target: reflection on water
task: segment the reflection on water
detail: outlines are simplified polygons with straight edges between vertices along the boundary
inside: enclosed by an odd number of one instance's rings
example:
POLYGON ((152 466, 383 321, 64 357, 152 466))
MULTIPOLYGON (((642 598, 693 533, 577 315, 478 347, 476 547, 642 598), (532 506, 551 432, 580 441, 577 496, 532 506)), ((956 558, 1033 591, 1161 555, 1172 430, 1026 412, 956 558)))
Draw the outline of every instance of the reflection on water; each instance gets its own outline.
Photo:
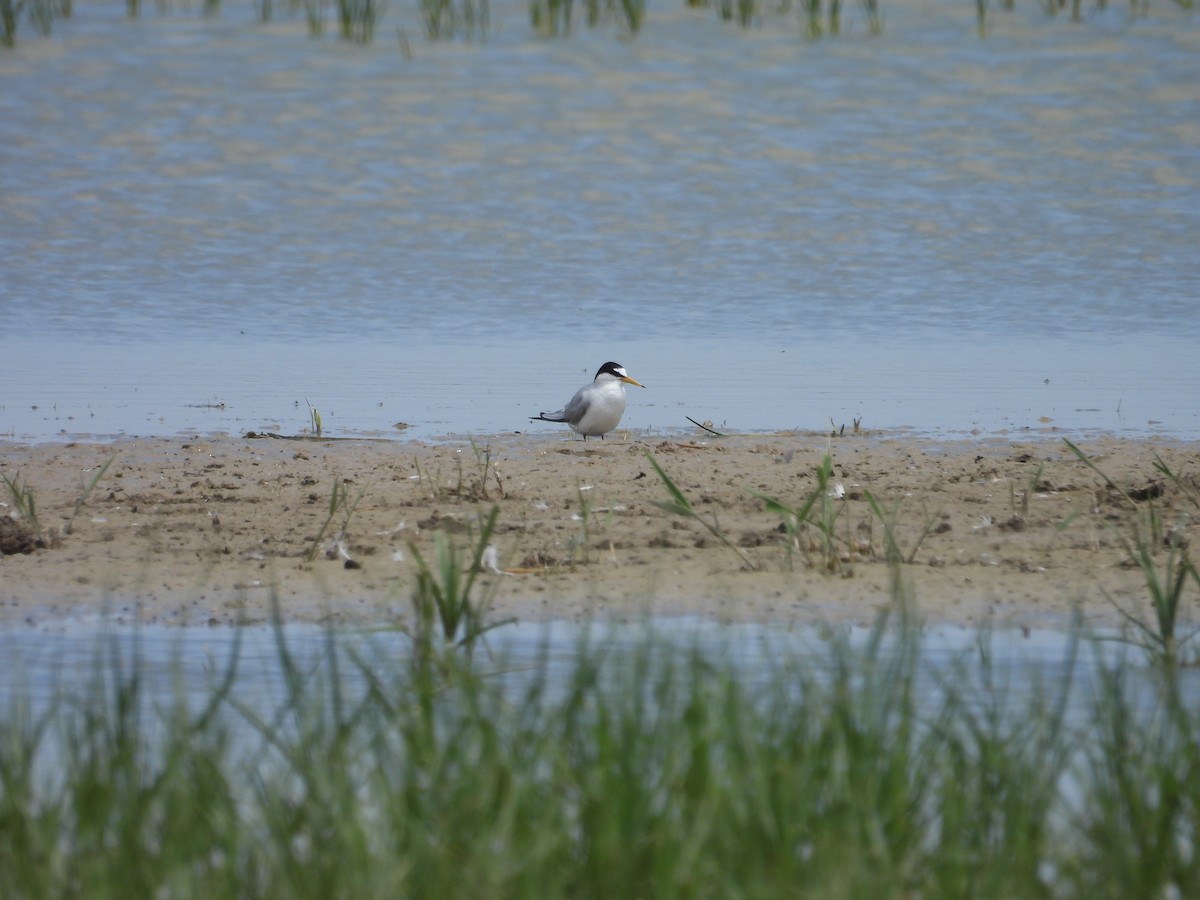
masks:
POLYGON ((303 426, 305 396, 344 433, 386 432, 401 419, 418 435, 509 430, 609 357, 620 359, 653 387, 628 416, 632 427, 682 427, 684 413, 745 429, 818 428, 862 415, 869 426, 959 431, 1056 425, 1200 435, 1194 402, 1200 371, 1195 361, 1200 131, 1193 86, 1200 74, 1195 16, 1163 3, 1139 21, 1114 8, 1075 28, 1027 12, 1001 19, 981 43, 969 3, 888 4, 884 36, 869 40, 852 20, 846 38, 809 44, 791 22, 740 33, 703 12, 657 7, 636 41, 590 32, 547 42, 528 33, 523 4, 495 5, 496 35, 482 45, 419 44, 412 60, 382 38, 366 49, 307 39, 300 19, 256 27, 247 7, 210 22, 182 13, 130 22, 84 3, 51 36, 0 56, 4 272, 0 300, 9 345, 0 364, 0 432, 28 437, 303 426))

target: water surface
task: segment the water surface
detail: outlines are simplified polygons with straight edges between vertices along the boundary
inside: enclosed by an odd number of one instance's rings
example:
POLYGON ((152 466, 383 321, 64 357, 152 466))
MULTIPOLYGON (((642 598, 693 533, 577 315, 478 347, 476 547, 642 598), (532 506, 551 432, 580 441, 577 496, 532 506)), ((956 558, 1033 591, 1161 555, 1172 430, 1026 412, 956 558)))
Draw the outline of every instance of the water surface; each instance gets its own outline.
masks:
MULTIPOLYGON (((204 628, 184 628, 83 617, 30 627, 11 626, 0 630, 0 646, 9 662, 0 676, 0 702, 19 697, 42 704, 60 696, 83 696, 102 679, 140 675, 150 705, 169 704, 181 690, 191 704, 202 705, 222 682, 236 651, 235 695, 247 703, 264 704, 264 712, 287 699, 288 687, 280 650, 282 645, 300 672, 329 676, 330 654, 337 647, 340 675, 352 695, 369 687, 352 658, 360 660, 385 681, 411 664, 411 640, 398 630, 331 627, 301 623, 204 628)), ((641 622, 599 621, 581 624, 561 620, 510 624, 491 630, 475 651, 475 664, 519 690, 531 673, 546 675, 565 686, 582 659, 609 659, 609 668, 634 662, 640 655, 655 651, 681 659, 695 652, 742 678, 768 680, 793 665, 819 679, 827 678, 848 653, 873 658, 866 645, 877 637, 873 629, 858 625, 781 627, 757 624, 722 624, 696 617, 656 617, 641 622)), ((1082 692, 1075 699, 1085 705, 1089 699, 1087 688, 1099 664, 1126 663, 1132 672, 1142 670, 1144 661, 1128 645, 1095 643, 1060 630, 978 629, 931 624, 919 635, 919 670, 932 704, 962 675, 964 691, 986 669, 992 684, 1023 700, 1076 679, 1082 692)), ((892 631, 874 656, 881 664, 893 657, 896 635, 892 631)))
POLYGON ((6 252, 0 302, 7 340, 0 361, 0 433, 19 439, 305 428, 312 402, 331 433, 430 437, 526 430, 526 415, 558 406, 608 358, 651 387, 633 398, 625 424, 650 431, 686 428, 685 415, 740 430, 819 429, 842 423, 931 434, 1064 429, 1200 437, 1197 299, 1200 295, 1200 32, 1194 14, 1158 2, 1143 20, 1118 5, 1077 24, 1044 18, 1034 6, 994 18, 987 40, 977 38, 972 3, 886 3, 884 35, 871 39, 855 14, 839 39, 805 42, 796 19, 771 19, 747 32, 720 23, 712 11, 655 5, 636 39, 618 39, 612 26, 546 41, 531 34, 524 4, 494 4, 495 31, 485 43, 425 43, 413 10, 393 8, 371 47, 308 39, 300 16, 258 25, 249 6, 226 5, 216 21, 182 10, 127 22, 122 5, 85 2, 44 41, 29 35, 0 59, 0 242, 6 252), (404 26, 415 56, 401 54, 395 28, 404 26))

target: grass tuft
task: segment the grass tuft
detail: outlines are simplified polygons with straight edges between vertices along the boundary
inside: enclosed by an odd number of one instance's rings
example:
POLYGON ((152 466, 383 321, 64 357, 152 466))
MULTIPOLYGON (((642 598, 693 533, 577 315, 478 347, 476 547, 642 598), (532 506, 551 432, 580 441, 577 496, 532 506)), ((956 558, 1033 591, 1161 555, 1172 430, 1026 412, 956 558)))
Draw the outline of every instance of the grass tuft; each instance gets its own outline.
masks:
POLYGON ((81 481, 81 491, 63 529, 64 534, 71 534, 73 522, 85 504, 98 483, 104 476, 115 459, 115 455, 109 457, 99 468, 91 478, 85 482, 81 481))
POLYGON ((792 507, 779 500, 757 492, 752 492, 763 502, 766 509, 780 516, 786 533, 789 556, 796 551, 800 552, 808 566, 832 573, 849 574, 849 539, 837 535, 837 522, 846 506, 837 499, 832 480, 832 457, 827 453, 815 469, 816 485, 798 507, 792 507), (810 529, 816 533, 815 540, 810 539, 808 533, 810 529))
POLYGON ((32 487, 27 482, 23 483, 19 472, 11 477, 0 473, 0 479, 7 489, 11 505, 20 518, 34 533, 38 539, 42 540, 43 532, 37 513, 36 500, 32 487))
POLYGON ((365 493, 365 488, 360 490, 357 496, 351 501, 348 486, 341 478, 335 476, 328 505, 328 514, 321 525, 306 554, 305 559, 310 562, 316 558, 330 525, 340 512, 342 516, 342 523, 339 533, 339 541, 348 529, 350 520, 365 493))
POLYGON ((407 544, 418 568, 416 585, 412 597, 413 621, 408 630, 417 648, 417 661, 443 660, 445 648, 460 648, 470 656, 477 641, 487 632, 510 621, 489 621, 491 601, 487 594, 481 597, 473 595, 477 580, 483 569, 483 560, 495 528, 500 509, 494 505, 487 517, 483 519, 469 549, 469 561, 465 567, 461 551, 442 530, 435 535, 432 564, 428 563, 413 541, 407 544))
POLYGON ((1200 888, 1192 838, 1200 828, 1200 723, 1179 679, 1097 656, 1089 670, 1073 650, 1041 676, 995 663, 986 632, 975 654, 929 657, 918 627, 881 617, 860 641, 839 634, 757 654, 654 632, 605 640, 585 632, 572 646, 545 647, 502 675, 463 653, 447 653, 440 667, 416 667, 390 643, 374 647, 361 632, 326 630, 306 647, 296 646, 276 613, 272 688, 255 682, 237 635, 204 686, 177 667, 166 689, 154 675, 164 663, 136 631, 101 636, 90 672, 53 690, 9 679, 0 709, 0 896, 88 895, 570 897, 786 896, 855 897, 1194 897, 1200 888))
POLYGON ((1188 526, 1200 509, 1196 494, 1181 475, 1175 473, 1158 457, 1154 467, 1179 489, 1194 508, 1181 510, 1174 524, 1168 525, 1154 502, 1161 492, 1157 484, 1140 492, 1127 490, 1119 485, 1076 445, 1064 438, 1064 443, 1075 456, 1103 480, 1110 493, 1137 512, 1128 534, 1118 537, 1131 563, 1140 571, 1144 579, 1153 618, 1149 621, 1110 596, 1110 601, 1134 632, 1133 641, 1156 661, 1172 667, 1180 660, 1180 649, 1200 632, 1200 628, 1180 636, 1179 628, 1189 587, 1200 588, 1200 571, 1191 555, 1187 534, 1188 526), (1161 567, 1158 560, 1164 548, 1167 556, 1161 567), (1144 498, 1145 510, 1141 506, 1135 496, 1144 498))

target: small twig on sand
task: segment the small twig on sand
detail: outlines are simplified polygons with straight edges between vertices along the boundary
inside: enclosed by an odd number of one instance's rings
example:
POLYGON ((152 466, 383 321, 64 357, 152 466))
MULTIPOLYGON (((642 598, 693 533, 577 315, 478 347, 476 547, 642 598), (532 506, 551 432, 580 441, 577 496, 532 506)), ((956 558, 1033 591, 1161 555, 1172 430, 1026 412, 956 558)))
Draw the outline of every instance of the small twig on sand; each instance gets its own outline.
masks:
POLYGON ((715 436, 723 437, 727 435, 723 433, 715 430, 707 425, 700 423, 688 416, 685 416, 691 423, 715 436))

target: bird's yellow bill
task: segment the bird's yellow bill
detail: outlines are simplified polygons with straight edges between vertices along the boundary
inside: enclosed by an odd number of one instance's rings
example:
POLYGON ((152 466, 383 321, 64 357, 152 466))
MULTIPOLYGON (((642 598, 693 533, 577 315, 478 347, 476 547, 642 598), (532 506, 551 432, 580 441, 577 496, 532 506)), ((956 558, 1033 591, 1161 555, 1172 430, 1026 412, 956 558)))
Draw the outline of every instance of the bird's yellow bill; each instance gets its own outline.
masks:
POLYGON ((620 380, 626 383, 645 388, 646 386, 631 377, 627 376, 623 376, 620 380))

